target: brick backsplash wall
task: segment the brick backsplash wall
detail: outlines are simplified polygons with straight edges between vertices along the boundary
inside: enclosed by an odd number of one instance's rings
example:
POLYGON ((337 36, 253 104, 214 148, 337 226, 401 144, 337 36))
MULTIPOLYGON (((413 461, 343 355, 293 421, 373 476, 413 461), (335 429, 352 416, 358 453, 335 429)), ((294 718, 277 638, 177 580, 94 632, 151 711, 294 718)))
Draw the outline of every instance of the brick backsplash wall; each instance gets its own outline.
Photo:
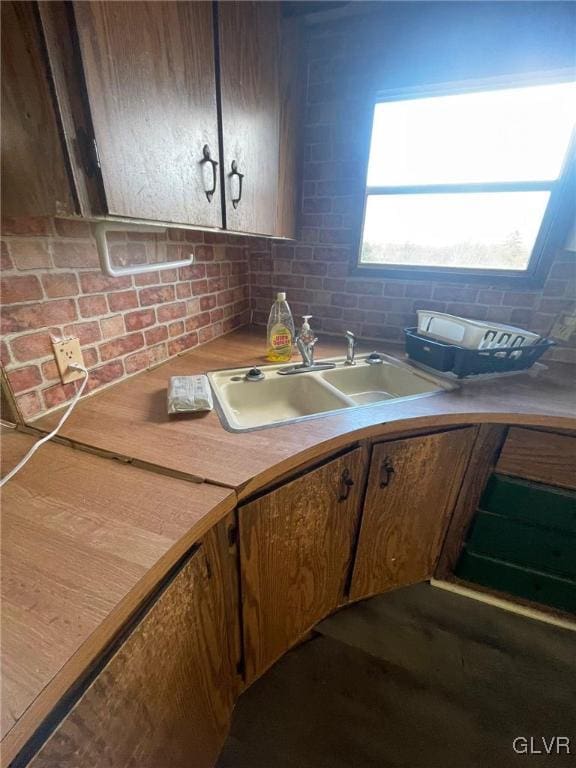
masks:
POLYGON ((1 280, 1 360, 19 409, 25 418, 31 419, 69 400, 76 390, 77 382, 64 386, 60 383, 50 344, 50 334, 78 336, 90 375, 87 392, 109 384, 226 333, 249 321, 249 284, 246 239, 219 234, 177 229, 168 230, 168 242, 150 245, 150 238, 136 233, 114 233, 113 255, 116 262, 136 261, 153 260, 157 251, 168 252, 168 258, 178 258, 181 249, 195 246, 195 264, 189 267, 162 270, 158 273, 110 278, 101 273, 94 239, 88 222, 59 219, 6 219, 2 225, 1 280))
MULTIPOLYGON (((488 15, 500 13, 499 4, 476 4, 484 8, 457 8, 460 4, 448 3, 446 10, 429 8, 445 4, 407 3, 408 8, 394 2, 394 18, 349 19, 309 31, 307 42, 307 71, 300 239, 291 245, 260 241, 251 249, 251 302, 254 323, 265 324, 275 292, 285 289, 298 326, 300 314, 312 314, 314 330, 340 334, 349 329, 363 337, 401 343, 404 327, 416 325, 416 309, 429 309, 522 326, 546 335, 559 314, 574 309, 576 294, 576 253, 558 249, 544 286, 538 290, 513 289, 494 284, 473 284, 369 278, 352 275, 362 218, 365 164, 369 140, 373 93, 384 87, 412 86, 418 83, 454 79, 456 71, 461 78, 502 73, 514 69, 515 53, 522 66, 527 66, 528 43, 521 38, 522 24, 515 24, 513 36, 501 18, 488 15), (492 41, 502 38, 502 53, 510 58, 499 62, 496 47, 475 31, 484 23, 489 24, 492 41), (440 17, 435 29, 434 13, 450 15, 440 17)), ((546 357, 576 363, 576 338, 569 347, 557 348, 546 357)), ((546 55, 558 55, 559 48, 547 50, 546 55)), ((546 60, 531 63, 546 68, 546 60)))

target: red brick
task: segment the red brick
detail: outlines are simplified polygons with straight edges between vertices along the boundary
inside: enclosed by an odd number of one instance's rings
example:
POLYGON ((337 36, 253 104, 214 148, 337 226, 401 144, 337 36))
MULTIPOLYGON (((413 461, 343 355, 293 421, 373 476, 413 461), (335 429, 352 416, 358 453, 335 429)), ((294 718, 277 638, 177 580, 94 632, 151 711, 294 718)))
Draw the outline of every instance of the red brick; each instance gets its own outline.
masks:
POLYGON ((145 339, 147 345, 153 345, 165 340, 168 338, 168 331, 166 326, 158 326, 158 327, 150 329, 145 332, 145 339))
POLYGON ((80 315, 83 317, 91 317, 105 314, 108 312, 108 308, 105 295, 99 294, 95 294, 97 295, 81 297, 78 300, 78 304, 80 311, 80 315))
POLYGON ((186 306, 185 302, 177 302, 175 303, 159 306, 157 312, 158 316, 158 320, 160 323, 186 316, 186 306))
POLYGON ((85 367, 90 368, 95 365, 98 361, 98 354, 96 348, 92 347, 82 349, 82 354, 84 361, 85 367))
POLYGON ((81 220, 60 219, 56 218, 54 221, 55 229, 57 234, 64 237, 87 238, 91 236, 91 230, 90 225, 87 221, 81 220))
MULTIPOLYGON (((200 245, 195 247, 194 256, 196 262, 210 262, 214 260, 214 250, 212 246, 208 245, 200 245)), ((196 264, 196 266, 200 266, 200 264, 196 264)))
POLYGON ((65 241, 54 241, 53 246, 53 260, 56 267, 69 267, 86 268, 99 266, 99 260, 95 243, 87 241, 80 243, 65 241))
POLYGON ((13 304, 17 303, 37 300, 43 297, 41 285, 37 277, 32 275, 28 276, 16 276, 6 277, 1 280, 0 294, 3 304, 13 304))
POLYGON ((41 328, 48 326, 63 324, 77 319, 76 307, 73 301, 69 299, 58 300, 21 306, 2 307, 2 333, 10 333, 41 328))
POLYGON ((176 299, 183 299, 188 298, 192 295, 191 286, 189 282, 181 282, 176 285, 176 299))
POLYGON ((169 356, 172 356, 198 345, 198 333, 189 333, 185 335, 168 342, 168 352, 169 356))
POLYGON ((184 333, 185 329, 183 321, 179 320, 171 323, 168 326, 168 333, 171 338, 178 336, 184 333))
POLYGON ((30 392, 25 394, 17 396, 16 399, 17 406, 22 416, 25 420, 29 420, 40 413, 42 409, 40 398, 37 392, 30 392))
POLYGON ((157 273, 142 273, 144 274, 134 275, 134 281, 136 286, 144 286, 159 285, 159 277, 157 273))
POLYGON ((129 276, 111 277, 104 275, 100 272, 89 272, 80 275, 80 280, 82 291, 85 294, 124 290, 131 287, 131 279, 129 276))
POLYGON ((35 365, 32 365, 12 370, 6 374, 13 393, 20 393, 34 388, 40 384, 42 380, 39 368, 35 365))
POLYGON ((87 384, 86 389, 88 392, 92 391, 98 387, 112 382, 123 377, 125 372, 123 362, 119 360, 115 360, 90 371, 90 377, 87 384))
POLYGON ((148 350, 149 352, 150 365, 155 365, 167 358, 167 349, 165 344, 160 344, 155 346, 148 350))
POLYGON ((139 290, 140 305, 144 307, 154 304, 158 304, 166 302, 173 301, 175 297, 175 290, 173 285, 164 285, 166 286, 143 288, 139 290))
POLYGON ((100 345, 99 349, 101 361, 105 361, 125 355, 138 349, 144 346, 144 338, 142 333, 135 333, 110 341, 106 342, 100 345))
POLYGON ((142 350, 126 357, 124 362, 125 368, 127 374, 148 368, 150 356, 148 350, 142 350))
POLYGON ((138 296, 136 290, 129 290, 126 291, 111 293, 107 296, 110 311, 116 312, 136 308, 138 305, 138 296))
POLYGON ((208 295, 200 298, 200 310, 205 311, 210 310, 216 307, 217 300, 215 295, 208 295))
POLYGON ((206 275, 206 266, 203 264, 195 264, 185 267, 181 267, 178 272, 178 278, 180 281, 195 280, 204 278, 206 275))
POLYGON ((10 341, 10 347, 15 360, 21 362, 25 362, 47 356, 53 353, 50 335, 59 336, 60 334, 58 328, 51 328, 40 332, 16 337, 10 341))
POLYGON ((10 241, 9 246, 10 253, 16 267, 20 270, 43 269, 51 266, 51 260, 46 242, 41 240, 22 240, 16 239, 10 241))
POLYGON ((536 301, 537 296, 535 293, 523 292, 515 292, 511 291, 505 293, 502 300, 502 304, 505 306, 524 307, 530 308, 534 306, 536 301))
POLYGON ((79 292, 78 281, 75 273, 53 273, 51 274, 46 274, 42 276, 42 283, 47 296, 51 298, 70 296, 76 296, 79 292))
POLYGON ((154 309, 145 309, 138 311, 127 313, 124 318, 125 325, 127 330, 130 331, 140 330, 155 324, 156 320, 156 317, 154 309))
POLYGON ((0 269, 3 271, 7 271, 13 269, 13 263, 8 252, 8 247, 6 242, 2 240, 1 244, 0 259, 0 269))
POLYGON ((77 386, 75 382, 67 384, 59 383, 47 388, 42 391, 43 400, 47 409, 54 408, 64 403, 72 398, 75 394, 77 390, 77 386))
POLYGON ((214 338, 215 334, 215 330, 214 326, 206 326, 199 329, 198 333, 199 339, 199 343, 202 344, 207 342, 214 338))
POLYGON ((107 339, 123 335, 125 331, 125 325, 122 315, 115 315, 111 317, 100 319, 100 325, 103 337, 107 339))
POLYGON ((211 323, 215 323, 220 321, 222 320, 224 315, 223 310, 221 307, 210 312, 210 319, 211 323))
POLYGON ((101 334, 100 327, 97 321, 88 321, 65 326, 63 330, 65 336, 77 337, 81 345, 91 344, 101 339, 101 334))
POLYGON ((228 278, 225 276, 221 276, 208 279, 207 281, 202 281, 193 284, 193 291, 194 295, 199 295, 208 293, 212 293, 224 290, 228 287, 228 278))
POLYGON ((176 283, 179 278, 178 271, 175 267, 171 269, 167 269, 160 272, 161 282, 164 283, 176 283))
POLYGON ((3 235, 46 235, 51 233, 51 220, 46 217, 3 217, 1 225, 3 235))
POLYGON ((5 368, 11 361, 10 353, 6 343, 3 339, 0 343, 0 362, 5 368))
POLYGON ((185 328, 187 332, 193 331, 199 328, 210 324, 210 312, 204 312, 204 313, 187 318, 185 322, 185 328))

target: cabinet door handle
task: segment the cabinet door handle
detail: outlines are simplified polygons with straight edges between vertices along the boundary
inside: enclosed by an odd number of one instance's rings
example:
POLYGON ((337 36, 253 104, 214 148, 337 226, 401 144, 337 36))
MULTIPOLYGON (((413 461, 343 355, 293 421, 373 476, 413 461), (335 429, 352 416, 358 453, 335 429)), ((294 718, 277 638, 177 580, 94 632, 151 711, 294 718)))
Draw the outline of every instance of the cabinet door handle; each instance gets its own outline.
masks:
POLYGON ((345 501, 349 498, 350 490, 355 484, 353 480, 350 475, 350 470, 347 468, 343 470, 341 477, 340 484, 339 501, 345 501))
POLYGON ((235 210, 242 199, 242 191, 244 174, 240 173, 238 170, 237 162, 234 160, 231 164, 231 172, 229 175, 231 178, 236 175, 239 180, 239 186, 238 197, 232 198, 231 202, 235 210))
POLYGON ((380 488, 385 488, 390 484, 393 475, 395 471, 393 466, 388 458, 385 458, 380 467, 380 488))
POLYGON ((205 192, 208 202, 211 202, 214 194, 216 190, 217 182, 217 170, 218 162, 211 158, 211 153, 210 149, 208 145, 204 145, 203 150, 203 158, 202 163, 210 162, 212 169, 212 188, 205 192))

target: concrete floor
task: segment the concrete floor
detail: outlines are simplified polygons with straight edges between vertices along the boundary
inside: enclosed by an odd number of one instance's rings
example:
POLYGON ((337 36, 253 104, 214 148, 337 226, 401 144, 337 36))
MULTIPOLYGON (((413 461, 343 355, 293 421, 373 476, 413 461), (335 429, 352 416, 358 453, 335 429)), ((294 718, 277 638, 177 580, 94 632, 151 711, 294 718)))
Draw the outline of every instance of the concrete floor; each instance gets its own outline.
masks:
POLYGON ((240 698, 230 732, 217 768, 491 768, 576 766, 576 634, 425 585, 419 585, 359 603, 320 623, 316 637, 288 654, 240 698), (544 751, 542 737, 570 737, 570 753, 539 754, 516 754, 512 748, 515 737, 534 737, 534 748, 544 751))

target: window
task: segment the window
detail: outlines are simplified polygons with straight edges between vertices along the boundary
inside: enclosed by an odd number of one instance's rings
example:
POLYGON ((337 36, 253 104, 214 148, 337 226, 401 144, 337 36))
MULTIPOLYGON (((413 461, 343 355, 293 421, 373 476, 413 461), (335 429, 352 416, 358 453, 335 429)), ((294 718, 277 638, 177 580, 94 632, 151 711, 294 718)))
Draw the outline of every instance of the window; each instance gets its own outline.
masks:
POLYGON ((359 261, 360 269, 384 270, 397 276, 447 273, 452 276, 500 275, 526 277, 535 273, 554 225, 568 218, 567 163, 576 109, 576 82, 560 83, 378 102, 375 106, 368 168, 363 231, 359 261))

